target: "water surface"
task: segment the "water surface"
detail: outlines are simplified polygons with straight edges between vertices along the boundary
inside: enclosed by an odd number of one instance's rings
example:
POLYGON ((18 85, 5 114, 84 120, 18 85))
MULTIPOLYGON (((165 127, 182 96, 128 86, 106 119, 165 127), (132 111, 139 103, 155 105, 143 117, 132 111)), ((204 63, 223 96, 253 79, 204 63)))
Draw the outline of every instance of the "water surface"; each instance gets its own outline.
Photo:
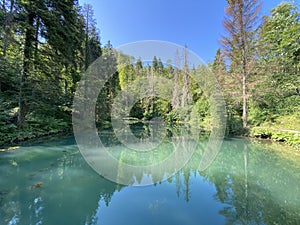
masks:
MULTIPOLYGON (((205 147, 205 140, 199 146, 188 165, 166 181, 159 181, 154 185, 143 187, 124 186, 111 182, 100 176, 90 168, 81 155, 73 138, 63 138, 58 140, 24 146, 12 152, 5 152, 0 154, 0 224, 21 224, 27 225, 32 224, 67 225, 86 224, 115 225, 124 224, 128 225, 155 224, 190 225, 215 224, 300 224, 300 153, 283 145, 274 144, 243 139, 225 139, 222 148, 214 162, 207 170, 200 172, 198 166, 205 147)), ((115 142, 108 131, 100 135, 111 146, 117 149, 114 154, 120 155, 122 151, 122 146, 115 142)), ((162 155, 171 150, 167 147, 173 143, 171 139, 161 145, 167 150, 162 155)))

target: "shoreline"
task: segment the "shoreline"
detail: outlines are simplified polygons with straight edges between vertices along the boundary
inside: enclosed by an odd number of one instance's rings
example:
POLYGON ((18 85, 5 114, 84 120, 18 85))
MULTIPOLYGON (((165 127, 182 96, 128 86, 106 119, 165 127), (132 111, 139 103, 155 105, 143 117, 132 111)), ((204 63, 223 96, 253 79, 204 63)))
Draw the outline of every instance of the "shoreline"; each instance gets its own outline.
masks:
MULTIPOLYGON (((17 139, 11 142, 4 142, 0 144, 0 152, 4 152, 16 150, 17 149, 23 145, 40 141, 45 141, 53 139, 58 139, 62 137, 71 136, 73 135, 73 132, 71 128, 70 128, 54 133, 46 133, 32 138, 28 137, 29 138, 24 138, 23 140, 17 139)), ((273 136, 277 133, 268 133, 264 132, 256 133, 253 131, 258 130, 262 131, 261 130, 265 131, 263 127, 254 127, 249 129, 249 133, 246 135, 227 135, 223 138, 248 138, 253 140, 266 141, 267 141, 280 144, 287 145, 296 149, 296 150, 300 150, 300 143, 291 143, 286 139, 280 138, 276 136, 273 136)), ((287 132, 283 129, 279 130, 275 129, 267 129, 267 131, 274 130, 272 131, 280 132, 278 131, 283 132, 296 135, 298 138, 298 136, 300 132, 299 131, 287 132)))
POLYGON ((9 142, 4 142, 0 144, 0 152, 11 151, 15 150, 21 146, 26 144, 27 143, 36 142, 45 140, 56 139, 60 138, 64 136, 70 136, 73 134, 72 129, 67 129, 54 133, 49 133, 41 135, 39 135, 33 138, 29 138, 29 137, 22 140, 16 139, 15 141, 9 142))

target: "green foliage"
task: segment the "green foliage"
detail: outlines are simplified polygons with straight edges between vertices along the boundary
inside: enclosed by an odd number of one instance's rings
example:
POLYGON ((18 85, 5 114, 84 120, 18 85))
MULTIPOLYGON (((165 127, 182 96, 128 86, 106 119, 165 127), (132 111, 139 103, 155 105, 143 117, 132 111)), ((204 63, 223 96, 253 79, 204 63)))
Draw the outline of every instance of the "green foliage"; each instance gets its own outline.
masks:
POLYGON ((277 116, 277 115, 273 113, 269 110, 265 108, 253 107, 251 107, 249 111, 249 123, 254 126, 258 126, 262 124, 267 121, 274 121, 274 120, 277 116))
POLYGON ((123 89, 134 80, 135 75, 135 71, 133 65, 131 64, 124 66, 119 70, 119 74, 120 84, 121 89, 123 89))
POLYGON ((21 128, 16 126, 15 124, 9 123, 11 124, 4 123, 0 120, 0 146, 2 145, 14 143, 42 137, 56 134, 64 132, 70 132, 70 124, 65 121, 61 119, 57 119, 52 117, 40 117, 38 118, 31 118, 27 120, 27 124, 21 128))
POLYGON ((180 114, 176 111, 178 110, 173 110, 166 115, 166 120, 167 124, 172 125, 170 126, 174 126, 177 122, 178 124, 180 120, 180 114))
MULTIPOLYGON (((263 16, 263 22, 258 29, 253 31, 250 35, 251 39, 249 43, 246 47, 247 62, 244 66, 248 68, 247 81, 247 98, 248 126, 251 136, 267 138, 280 141, 285 141, 293 145, 297 140, 297 136, 288 132, 276 132, 279 130, 285 130, 289 129, 298 132, 300 129, 298 125, 300 120, 298 114, 300 110, 300 99, 295 90, 300 87, 300 72, 299 68, 300 58, 300 23, 299 10, 294 2, 284 2, 271 10, 271 16, 263 16), (254 60, 250 60, 252 56, 254 60)), ((241 34, 237 31, 242 29, 238 20, 235 20, 242 9, 240 5, 235 2, 229 2, 228 15, 225 20, 224 26, 226 27, 228 33, 227 37, 222 38, 223 49, 217 51, 215 59, 211 66, 213 72, 220 83, 227 105, 228 118, 227 122, 228 126, 228 133, 238 135, 244 132, 240 125, 243 112, 241 97, 242 96, 241 81, 237 82, 243 75, 243 70, 241 66, 243 49, 242 50, 241 34), (230 61, 225 61, 224 55, 228 57, 230 61), (228 71, 226 68, 226 64, 231 67, 228 71), (237 6, 234 11, 229 8, 237 6), (232 15, 236 15, 236 17, 230 17, 232 15)), ((249 5, 254 6, 256 1, 254 1, 249 5)), ((249 2, 247 1, 240 1, 243 3, 249 2)), ((254 15, 258 11, 254 11, 254 15)))
MULTIPOLYGON (((299 63, 300 44, 298 41, 300 34, 299 12, 297 6, 290 2, 283 2, 276 7, 271 10, 272 15, 269 17, 264 17, 265 21, 261 31, 262 43, 272 48, 266 53, 268 57, 267 60, 272 60, 281 61, 281 63, 289 63, 285 66, 291 65, 295 63, 299 63)), ((296 69, 294 68, 290 68, 290 69, 296 69)))
POLYGON ((298 133, 294 134, 285 132, 276 132, 272 134, 271 138, 277 141, 284 142, 285 142, 293 146, 300 147, 300 134, 298 133))
MULTIPOLYGON (((79 9, 78 1, 74 0, 61 1, 57 0, 41 0, 37 1, 29 0, 10 1, 11 6, 1 8, 0 53, 0 144, 9 143, 61 132, 71 129, 71 115, 74 93, 82 74, 88 65, 101 55, 100 40, 94 24, 85 30, 87 23, 79 9)), ((91 14, 88 19, 93 20, 91 14)))
POLYGON ((200 95, 200 97, 195 104, 195 109, 196 107, 199 116, 203 119, 206 117, 208 117, 210 114, 210 108, 208 100, 203 94, 201 97, 200 95))
POLYGON ((272 136, 272 132, 273 132, 270 128, 260 127, 255 127, 251 129, 250 134, 251 137, 262 138, 266 139, 270 139, 272 136))
MULTIPOLYGON (((157 77, 173 79, 174 86, 155 82, 155 89, 165 94, 171 89, 173 97, 170 101, 149 95, 137 101, 128 115, 132 120, 137 121, 162 117, 170 125, 197 123, 200 127, 210 129, 213 119, 210 113, 210 107, 204 86, 209 86, 211 81, 205 80, 206 66, 190 70, 186 48, 183 53, 183 63, 180 59, 178 51, 174 57, 183 68, 174 68, 169 64, 165 65, 158 56, 154 56, 151 65, 145 66, 140 59, 134 59, 130 56, 115 51, 109 41, 102 50, 91 5, 85 5, 81 11, 77 0, 38 0, 19 0, 14 2, 11 13, 0 8, 0 145, 6 142, 18 141, 61 132, 70 129, 73 97, 82 75, 97 58, 103 55, 108 60, 113 71, 117 71, 105 84, 98 97, 96 108, 96 123, 101 126, 110 126, 111 107, 117 94, 129 86, 135 94, 141 88, 138 81, 145 79, 150 83, 157 77), (192 72, 205 84, 202 88, 189 78, 192 72), (8 15, 13 16, 10 21, 8 15)), ((218 49, 215 60, 210 66, 223 92, 227 105, 228 125, 226 134, 233 135, 245 134, 245 105, 247 110, 251 136, 283 141, 295 146, 299 145, 300 116, 300 98, 294 90, 300 87, 300 33, 299 10, 293 3, 281 3, 271 11, 271 15, 266 17, 258 30, 252 29, 260 6, 257 1, 245 0, 249 8, 230 2, 225 23, 229 35, 223 38, 224 49, 218 49), (238 16, 245 19, 246 24, 236 23, 238 16), (242 85, 248 89, 242 93, 242 85), (294 131, 286 133, 286 129, 294 131), (246 82, 241 79, 244 75, 246 82)))
POLYGON ((262 110, 270 112, 271 115, 278 114, 289 114, 293 113, 299 109, 299 99, 296 95, 295 89, 300 86, 300 72, 299 68, 300 58, 300 45, 299 41, 300 37, 300 30, 299 9, 291 2, 283 2, 273 9, 271 11, 271 15, 268 17, 264 17, 264 22, 259 33, 259 39, 261 44, 260 55, 259 54, 260 60, 259 64, 260 68, 258 72, 260 79, 253 90, 253 106, 262 110))
POLYGON ((250 129, 250 136, 253 137, 257 138, 270 139, 281 142, 284 142, 290 145, 294 146, 298 148, 300 147, 300 132, 282 131, 273 128, 267 127, 255 127, 250 129))
POLYGON ((227 135, 233 136, 237 136, 244 135, 245 133, 245 131, 243 127, 243 122, 241 117, 239 116, 232 116, 227 118, 227 127, 226 131, 227 135))
POLYGON ((261 123, 259 127, 252 127, 250 130, 250 136, 255 137, 271 139, 276 141, 285 142, 293 146, 300 147, 300 113, 298 112, 293 114, 287 115, 276 115, 278 116, 272 120, 274 121, 266 121, 262 123, 261 123))

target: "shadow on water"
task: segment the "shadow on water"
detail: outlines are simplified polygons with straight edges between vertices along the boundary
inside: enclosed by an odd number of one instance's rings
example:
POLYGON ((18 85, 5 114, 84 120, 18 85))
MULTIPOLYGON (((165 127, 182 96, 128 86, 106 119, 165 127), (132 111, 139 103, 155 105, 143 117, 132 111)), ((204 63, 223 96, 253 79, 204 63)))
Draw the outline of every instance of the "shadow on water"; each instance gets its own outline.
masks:
MULTIPOLYGON (((174 176, 165 181, 161 182, 161 176, 153 179, 157 179, 154 185, 140 188, 120 185, 109 181, 100 176, 87 165, 76 146, 73 137, 24 147, 12 152, 0 153, 0 224, 109 224, 213 224, 299 224, 300 218, 300 156, 293 152, 289 155, 283 155, 267 143, 254 142, 243 139, 225 139, 222 148, 212 165, 205 171, 199 172, 199 161, 203 154, 207 136, 203 135, 203 140, 199 145, 188 164, 174 176)), ((163 146, 157 154, 161 154, 158 158, 165 157, 166 152, 170 152, 170 146, 176 148, 176 139, 181 138, 183 144, 179 147, 184 151, 184 146, 189 144, 192 138, 182 137, 178 134, 170 132, 163 146)), ((122 151, 112 132, 108 130, 100 134, 101 138, 106 141, 106 145, 113 146, 122 151)), ((149 135, 137 133, 139 137, 149 135)), ((149 133, 146 126, 143 130, 149 133)), ((123 154, 115 153, 117 157, 123 154)), ((138 159, 132 159, 132 164, 138 159)), ((127 158, 132 157, 128 153, 127 158)))

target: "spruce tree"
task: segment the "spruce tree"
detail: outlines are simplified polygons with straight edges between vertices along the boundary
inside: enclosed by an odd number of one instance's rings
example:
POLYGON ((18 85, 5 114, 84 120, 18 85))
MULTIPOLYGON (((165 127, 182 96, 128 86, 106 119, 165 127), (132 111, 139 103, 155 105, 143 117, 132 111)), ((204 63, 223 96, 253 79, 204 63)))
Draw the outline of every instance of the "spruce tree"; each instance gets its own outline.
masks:
POLYGON ((255 56, 254 50, 255 46, 255 42, 254 42, 258 25, 258 18, 261 7, 259 0, 228 0, 226 9, 225 13, 226 13, 223 25, 228 35, 222 36, 221 42, 223 46, 226 55, 231 64, 231 72, 233 72, 239 76, 235 77, 240 81, 241 85, 242 93, 242 109, 243 127, 246 128, 247 126, 247 117, 248 108, 247 104, 248 96, 248 77, 250 73, 250 62, 255 56))

